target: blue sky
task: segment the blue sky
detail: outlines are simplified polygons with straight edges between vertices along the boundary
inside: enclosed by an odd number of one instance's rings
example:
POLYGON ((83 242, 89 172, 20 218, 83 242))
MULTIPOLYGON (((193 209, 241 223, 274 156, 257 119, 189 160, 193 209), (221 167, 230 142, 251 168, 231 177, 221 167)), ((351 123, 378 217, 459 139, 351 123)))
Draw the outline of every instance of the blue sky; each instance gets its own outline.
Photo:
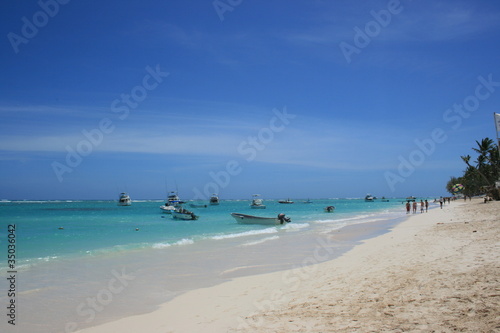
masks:
POLYGON ((465 167, 459 155, 471 154, 475 140, 496 136, 492 113, 500 111, 500 3, 496 1, 305 1, 175 1, 93 1, 43 0, 3 2, 0 11, 1 42, 0 65, 0 199, 115 199, 120 191, 128 191, 134 199, 162 199, 168 190, 178 189, 182 198, 203 198, 215 191, 223 198, 249 198, 256 192, 267 198, 303 198, 362 197, 368 192, 378 196, 445 196, 444 187, 450 176, 460 176, 465 167))

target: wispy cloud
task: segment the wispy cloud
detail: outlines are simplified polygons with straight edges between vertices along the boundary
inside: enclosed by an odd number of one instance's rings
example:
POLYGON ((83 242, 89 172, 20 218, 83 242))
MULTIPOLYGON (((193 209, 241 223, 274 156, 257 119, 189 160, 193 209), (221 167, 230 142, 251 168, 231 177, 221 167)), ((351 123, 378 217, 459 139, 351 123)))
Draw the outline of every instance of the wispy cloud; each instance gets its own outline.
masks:
MULTIPOLYGON (((400 14, 392 16, 390 24, 376 37, 378 41, 390 42, 417 42, 440 41, 451 41, 459 39, 471 39, 500 25, 500 11, 488 11, 483 9, 480 3, 475 3, 460 1, 442 1, 421 3, 413 1, 401 1, 402 10, 400 14)), ((370 14, 372 10, 376 12, 386 9, 386 2, 379 2, 376 7, 372 2, 361 6, 341 6, 337 3, 329 4, 324 4, 323 13, 316 13, 321 19, 317 20, 309 19, 310 25, 294 31, 283 31, 281 37, 288 42, 305 46, 322 45, 327 46, 332 44, 336 45, 342 41, 352 41, 354 34, 353 28, 357 26, 364 30, 365 24, 374 19, 370 14)))

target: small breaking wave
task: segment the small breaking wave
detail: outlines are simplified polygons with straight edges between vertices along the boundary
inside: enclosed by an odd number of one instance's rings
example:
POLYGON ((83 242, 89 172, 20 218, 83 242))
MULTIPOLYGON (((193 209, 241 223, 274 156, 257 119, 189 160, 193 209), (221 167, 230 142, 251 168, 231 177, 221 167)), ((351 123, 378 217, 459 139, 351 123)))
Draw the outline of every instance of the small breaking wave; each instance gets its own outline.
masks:
POLYGON ((216 240, 220 240, 227 239, 243 237, 259 235, 264 234, 268 234, 277 233, 278 231, 277 229, 273 227, 274 228, 268 228, 260 230, 253 230, 239 233, 220 235, 210 237, 210 239, 216 240))
POLYGON ((178 241, 173 243, 156 243, 152 245, 153 248, 158 249, 162 249, 167 248, 173 246, 189 245, 194 244, 194 240, 190 239, 182 239, 178 241))

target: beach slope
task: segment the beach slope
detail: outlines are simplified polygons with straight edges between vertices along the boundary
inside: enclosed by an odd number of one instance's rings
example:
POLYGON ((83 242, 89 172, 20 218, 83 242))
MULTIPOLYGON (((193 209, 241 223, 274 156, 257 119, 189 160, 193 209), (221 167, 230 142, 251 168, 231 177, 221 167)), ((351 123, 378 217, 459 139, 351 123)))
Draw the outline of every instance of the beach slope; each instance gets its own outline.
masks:
MULTIPOLYGON (((155 312, 126 318, 80 331, 86 333, 117 332, 146 332, 150 333, 183 332, 424 332, 439 331, 500 332, 500 202, 485 203, 477 199, 469 202, 455 202, 422 214, 415 214, 387 233, 365 241, 340 257, 317 265, 309 265, 329 254, 324 251, 294 270, 239 278, 213 287, 191 291, 163 305, 155 312)), ((332 241, 342 238, 342 230, 332 235, 332 241)))

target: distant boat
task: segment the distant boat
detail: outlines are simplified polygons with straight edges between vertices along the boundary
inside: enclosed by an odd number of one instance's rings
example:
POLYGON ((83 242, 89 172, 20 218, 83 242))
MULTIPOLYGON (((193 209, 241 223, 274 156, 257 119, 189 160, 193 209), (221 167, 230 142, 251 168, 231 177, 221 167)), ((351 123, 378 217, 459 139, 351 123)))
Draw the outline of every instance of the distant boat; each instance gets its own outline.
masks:
POLYGON ((196 220, 200 217, 197 216, 192 212, 185 209, 180 206, 178 206, 172 213, 174 219, 189 220, 196 220))
POLYGON ((177 194, 177 192, 171 191, 168 195, 166 203, 160 207, 161 210, 166 213, 170 214, 181 204, 185 202, 180 200, 177 194))
POLYGON ((328 206, 324 208, 324 211, 328 213, 333 213, 335 209, 335 207, 333 206, 328 206))
POLYGON ((210 198, 209 202, 211 206, 212 205, 219 205, 219 199, 217 195, 218 194, 213 194, 210 198))
POLYGON ((252 202, 250 205, 251 208, 256 209, 264 209, 267 207, 263 204, 263 200, 258 197, 261 195, 257 194, 254 194, 253 197, 252 202))
POLYGON ((382 197, 381 200, 383 202, 389 202, 389 199, 387 199, 384 197, 382 197))
POLYGON ((131 199, 129 195, 127 193, 123 192, 121 194, 120 192, 118 203, 119 206, 131 206, 131 199))
POLYGON ((294 202, 288 198, 287 200, 279 200, 278 203, 283 204, 293 204, 294 202))
POLYGON ((256 216, 237 213, 231 213, 231 216, 239 223, 246 224, 250 224, 273 225, 282 225, 291 222, 291 219, 285 216, 285 214, 281 213, 275 218, 266 217, 262 217, 256 216))
POLYGON ((209 205, 203 204, 197 204, 191 203, 188 205, 192 208, 207 208, 208 206, 209 205))
POLYGON ((172 204, 166 203, 165 205, 159 206, 163 213, 172 214, 174 210, 175 212, 176 206, 172 204))
POLYGON ((367 194, 365 197, 365 201, 369 202, 374 201, 375 198, 370 194, 367 194))
POLYGON ((173 191, 172 191, 168 194, 167 201, 169 203, 177 203, 181 204, 186 202, 181 200, 180 199, 178 195, 177 192, 173 191))
POLYGON ((313 202, 309 199, 307 199, 307 200, 302 203, 304 203, 308 204, 313 202))

